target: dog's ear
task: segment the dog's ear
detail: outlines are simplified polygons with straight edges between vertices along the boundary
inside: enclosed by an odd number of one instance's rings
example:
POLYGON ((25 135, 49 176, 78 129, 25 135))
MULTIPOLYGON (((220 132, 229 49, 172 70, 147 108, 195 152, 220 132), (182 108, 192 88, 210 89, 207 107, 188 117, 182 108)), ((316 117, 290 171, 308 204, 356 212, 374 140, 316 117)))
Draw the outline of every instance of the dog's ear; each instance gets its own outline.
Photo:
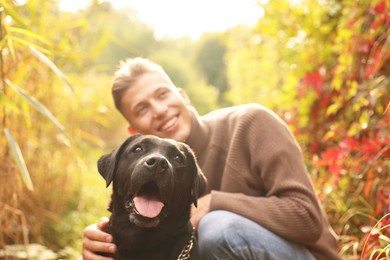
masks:
POLYGON ((202 196, 205 193, 206 189, 207 181, 196 160, 196 158, 194 153, 187 145, 188 153, 188 161, 193 179, 191 191, 192 201, 196 208, 197 206, 197 202, 198 198, 202 196))
POLYGON ((114 177, 115 173, 117 169, 117 163, 123 150, 126 148, 129 143, 136 139, 140 136, 138 133, 137 135, 133 135, 128 138, 121 146, 110 153, 108 154, 103 155, 98 161, 97 166, 98 164, 98 171, 101 175, 106 181, 106 187, 108 187, 111 183, 114 177))

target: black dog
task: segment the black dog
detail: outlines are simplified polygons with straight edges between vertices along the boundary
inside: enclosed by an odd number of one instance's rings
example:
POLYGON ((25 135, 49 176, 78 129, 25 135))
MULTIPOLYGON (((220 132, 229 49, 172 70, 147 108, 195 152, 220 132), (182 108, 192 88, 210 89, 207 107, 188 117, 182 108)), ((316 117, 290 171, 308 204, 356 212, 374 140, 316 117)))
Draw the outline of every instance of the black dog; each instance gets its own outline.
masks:
POLYGON ((197 205, 197 199, 204 194, 206 187, 206 179, 198 166, 192 151, 186 144, 167 139, 162 139, 154 136, 137 135, 129 137, 118 149, 101 157, 98 162, 98 171, 104 178, 108 187, 113 181, 113 189, 109 209, 112 213, 106 232, 111 233, 118 248, 115 259, 141 259, 145 260, 182 259, 198 259, 196 234, 190 221, 190 214, 191 204, 197 205))

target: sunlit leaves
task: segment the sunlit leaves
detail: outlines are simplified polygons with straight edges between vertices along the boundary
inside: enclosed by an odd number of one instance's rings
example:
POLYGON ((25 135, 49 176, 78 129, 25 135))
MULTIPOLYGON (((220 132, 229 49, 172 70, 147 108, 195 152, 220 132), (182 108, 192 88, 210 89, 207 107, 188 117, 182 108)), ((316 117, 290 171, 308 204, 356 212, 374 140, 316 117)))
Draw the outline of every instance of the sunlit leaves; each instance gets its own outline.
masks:
MULTIPOLYGON (((0 49, 8 49, 14 59, 16 59, 16 51, 15 51, 18 46, 22 46, 26 47, 30 46, 34 46, 34 48, 39 49, 43 52, 50 52, 51 47, 51 43, 41 35, 30 28, 19 16, 12 7, 0 0, 0 2, 3 6, 6 17, 11 17, 10 22, 2 22, 2 28, 3 32, 2 37, 0 44, 0 49)), ((3 19, 6 21, 8 19, 3 19)))
POLYGON ((326 115, 329 116, 336 114, 342 106, 343 104, 342 105, 342 100, 338 99, 334 102, 334 103, 328 106, 326 110, 326 115))
POLYGON ((32 191, 34 190, 32 181, 20 148, 17 142, 7 127, 6 129, 5 127, 4 132, 6 137, 13 157, 15 161, 21 175, 24 183, 29 190, 32 191))
POLYGON ((266 14, 259 22, 255 34, 262 40, 253 45, 240 41, 233 53, 228 53, 231 61, 230 67, 235 66, 229 73, 229 77, 235 80, 237 86, 245 86, 245 89, 235 90, 231 98, 239 102, 250 100, 261 101, 267 105, 274 101, 276 110, 284 107, 281 114, 289 113, 288 122, 306 151, 307 163, 316 181, 315 185, 335 228, 344 229, 359 241, 361 237, 360 226, 372 220, 352 215, 353 225, 340 226, 338 219, 349 212, 366 212, 373 220, 389 210, 382 194, 387 194, 387 205, 390 183, 390 111, 385 112, 390 100, 390 2, 383 0, 340 1, 309 1, 302 1, 301 6, 291 6, 287 3, 271 2, 265 7, 266 14), (277 92, 288 76, 295 78, 296 99, 290 99, 289 103, 280 102, 285 96, 294 92, 277 92), (254 95, 243 96, 244 93, 254 93, 255 89, 268 88, 268 84, 279 95, 275 98, 268 92, 263 92, 268 101, 256 100, 254 95), (259 74, 259 80, 244 80, 248 69, 259 74), (281 61, 275 65, 275 59, 267 59, 271 52, 276 53, 281 61), (274 72, 282 76, 280 81, 273 82, 274 72), (297 42, 297 36, 301 30, 306 36, 297 42), (280 64, 286 64, 291 70, 282 70, 280 64), (249 68, 252 60, 256 61, 256 68, 249 68), (272 67, 267 71, 265 65, 272 67), (267 49, 267 45, 273 48, 267 49))
MULTIPOLYGON (((25 39, 33 39, 38 41, 39 42, 48 46, 52 45, 51 44, 49 41, 42 36, 35 32, 30 29, 25 29, 17 27, 9 27, 9 34, 14 35, 12 36, 16 39, 22 40, 25 39)), ((32 42, 31 40, 27 42, 27 43, 32 44, 32 42)))
POLYGON ((70 146, 70 142, 67 136, 65 128, 60 124, 53 114, 46 107, 32 96, 27 93, 26 91, 19 87, 15 85, 10 81, 6 78, 5 81, 9 87, 10 87, 16 92, 26 101, 39 112, 46 117, 60 130, 64 137, 64 143, 68 146, 70 146))
POLYGON ((2 8, 3 8, 5 13, 11 17, 16 23, 17 24, 22 26, 25 28, 29 27, 28 26, 24 21, 19 15, 13 7, 6 2, 10 2, 6 0, 0 0, 0 4, 2 8))
POLYGON ((348 88, 346 97, 348 100, 352 98, 357 94, 358 88, 358 83, 357 81, 353 81, 348 83, 349 88, 348 88))
POLYGON ((48 57, 38 50, 31 46, 29 48, 34 55, 35 56, 41 61, 45 64, 57 75, 66 82, 67 86, 70 88, 73 93, 74 91, 74 90, 72 85, 66 76, 48 57))
POLYGON ((4 105, 5 107, 11 111, 16 112, 20 111, 19 110, 18 106, 13 102, 6 96, 2 94, 0 94, 0 104, 4 105))
POLYGON ((381 218, 377 221, 373 227, 370 227, 362 231, 366 234, 363 239, 363 247, 361 253, 361 259, 388 259, 390 256, 390 231, 389 233, 390 226, 390 213, 387 213, 381 218))

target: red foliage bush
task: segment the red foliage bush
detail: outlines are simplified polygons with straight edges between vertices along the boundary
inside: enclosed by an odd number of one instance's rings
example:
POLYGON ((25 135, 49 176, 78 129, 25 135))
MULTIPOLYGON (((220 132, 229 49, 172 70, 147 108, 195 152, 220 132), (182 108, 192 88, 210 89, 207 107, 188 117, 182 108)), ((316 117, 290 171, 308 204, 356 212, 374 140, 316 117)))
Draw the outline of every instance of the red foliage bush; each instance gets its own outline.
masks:
MULTIPOLYGON (((369 236, 368 243, 362 254, 368 257, 379 245, 379 235, 364 234, 363 227, 375 225, 377 219, 390 212, 390 42, 390 7, 388 1, 373 1, 363 6, 358 0, 347 4, 344 0, 343 13, 352 14, 340 18, 338 29, 335 33, 334 52, 336 60, 317 60, 317 68, 307 73, 301 80, 297 96, 298 100, 312 98, 311 107, 303 112, 301 107, 296 105, 297 117, 307 116, 309 123, 301 127, 297 132, 298 139, 303 140, 308 163, 310 167, 320 199, 322 199, 333 225, 341 235, 358 236, 361 243, 369 236)), ((380 225, 386 225, 386 219, 380 225)))

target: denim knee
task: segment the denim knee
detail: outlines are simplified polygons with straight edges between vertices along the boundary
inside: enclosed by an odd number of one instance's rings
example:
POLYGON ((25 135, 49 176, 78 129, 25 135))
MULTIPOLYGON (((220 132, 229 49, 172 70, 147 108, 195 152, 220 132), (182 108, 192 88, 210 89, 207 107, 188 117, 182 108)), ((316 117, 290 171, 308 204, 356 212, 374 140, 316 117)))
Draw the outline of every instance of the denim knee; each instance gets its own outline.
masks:
MULTIPOLYGON (((198 227, 199 243, 199 247, 201 259, 219 259, 223 260, 232 259, 257 259, 255 255, 253 255, 255 250, 251 247, 250 239, 243 228, 241 221, 237 221, 236 215, 230 212, 224 211, 212 211, 203 217, 198 227)), ((267 252, 260 248, 257 249, 265 252, 267 252)))
POLYGON ((210 212, 204 216, 198 226, 199 246, 199 251, 201 259, 219 259, 223 260, 232 259, 315 259, 305 247, 287 241, 252 221, 236 214, 226 211, 219 210, 210 212))

